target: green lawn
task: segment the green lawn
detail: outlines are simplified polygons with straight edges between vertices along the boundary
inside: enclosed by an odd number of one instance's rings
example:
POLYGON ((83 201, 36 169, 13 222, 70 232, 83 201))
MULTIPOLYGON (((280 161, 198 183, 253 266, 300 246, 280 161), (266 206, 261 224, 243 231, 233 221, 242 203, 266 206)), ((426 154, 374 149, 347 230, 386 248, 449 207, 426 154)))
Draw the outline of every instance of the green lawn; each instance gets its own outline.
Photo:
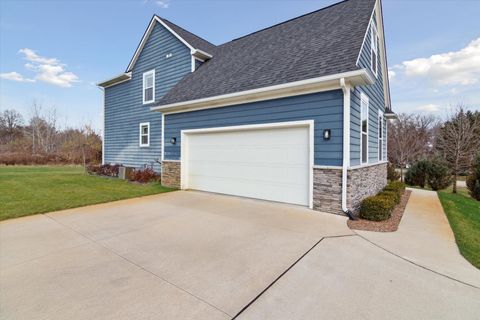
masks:
POLYGON ((470 197, 466 188, 458 188, 458 193, 456 194, 451 193, 451 188, 438 192, 442 205, 445 211, 455 236, 458 247, 463 256, 475 266, 480 269, 480 201, 477 201, 470 197))
POLYGON ((162 186, 158 183, 152 183, 143 185, 116 179, 85 175, 82 167, 74 166, 0 166, 0 220, 1 220, 71 208, 154 194, 166 192, 173 190, 162 186))

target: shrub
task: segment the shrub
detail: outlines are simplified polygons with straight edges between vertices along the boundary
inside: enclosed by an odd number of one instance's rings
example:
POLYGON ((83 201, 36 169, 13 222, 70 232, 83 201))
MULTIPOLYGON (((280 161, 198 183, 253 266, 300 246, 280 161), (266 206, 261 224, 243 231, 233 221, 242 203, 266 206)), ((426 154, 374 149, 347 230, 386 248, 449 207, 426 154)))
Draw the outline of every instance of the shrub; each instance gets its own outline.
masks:
POLYGON ((384 191, 391 191, 398 192, 400 195, 405 189, 405 184, 399 181, 390 181, 384 189, 384 191))
POLYGON ((103 165, 88 165, 87 168, 87 172, 91 174, 107 176, 114 177, 118 177, 119 165, 115 165, 105 164, 103 165))
POLYGON ((392 191, 381 191, 377 196, 390 198, 391 199, 393 200, 395 204, 399 204, 401 199, 401 194, 400 192, 392 191))
POLYGON ((387 179, 390 181, 396 181, 400 179, 400 174, 395 170, 395 166, 393 164, 389 163, 387 165, 387 179))
POLYGON ((427 172, 428 168, 430 165, 430 161, 423 159, 425 160, 420 160, 412 165, 408 170, 405 175, 405 181, 408 185, 415 186, 419 186, 422 188, 424 188, 426 184, 427 180, 427 172))
POLYGON ((365 198, 361 203, 360 210, 360 217, 367 220, 376 221, 382 221, 388 219, 391 215, 391 213, 395 205, 395 203, 393 199, 389 197, 385 196, 380 196, 376 195, 378 196, 373 196, 365 198))
POLYGON ((442 160, 438 159, 433 159, 430 163, 427 169, 427 182, 430 187, 434 190, 439 190, 447 188, 452 182, 450 171, 446 164, 444 164, 442 160))
POLYGON ((470 173, 467 177, 466 181, 467 187, 469 190, 470 195, 475 199, 479 201, 480 201, 480 153, 478 153, 474 160, 472 168, 470 173))
POLYGON ((144 168, 146 169, 139 169, 133 170, 133 171, 130 175, 129 180, 134 181, 142 183, 147 183, 153 181, 157 181, 160 179, 160 175, 156 173, 153 169, 149 168, 144 168))

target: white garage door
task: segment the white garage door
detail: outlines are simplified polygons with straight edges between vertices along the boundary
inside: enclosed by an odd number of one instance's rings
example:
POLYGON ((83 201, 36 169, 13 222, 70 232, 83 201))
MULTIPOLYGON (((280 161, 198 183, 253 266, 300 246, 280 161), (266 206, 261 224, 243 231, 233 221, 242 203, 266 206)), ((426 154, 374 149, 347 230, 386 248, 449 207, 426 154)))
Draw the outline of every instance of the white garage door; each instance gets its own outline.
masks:
POLYGON ((308 206, 310 202, 310 129, 309 125, 302 125, 279 127, 275 125, 271 127, 247 126, 228 131, 224 129, 213 131, 185 131, 182 152, 184 156, 182 167, 183 179, 182 183, 184 188, 262 199, 308 206))

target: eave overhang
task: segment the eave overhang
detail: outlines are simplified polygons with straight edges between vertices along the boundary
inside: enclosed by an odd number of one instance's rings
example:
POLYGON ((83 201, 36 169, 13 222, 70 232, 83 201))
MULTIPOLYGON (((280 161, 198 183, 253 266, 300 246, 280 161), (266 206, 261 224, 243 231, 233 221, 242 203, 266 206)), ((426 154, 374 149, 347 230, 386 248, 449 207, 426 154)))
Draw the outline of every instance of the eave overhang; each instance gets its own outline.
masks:
POLYGON ((232 93, 210 97, 156 106, 150 108, 150 110, 166 113, 172 113, 185 112, 200 109, 216 108, 225 106, 279 98, 306 94, 331 90, 341 89, 340 80, 343 78, 345 82, 353 86, 374 84, 374 80, 370 74, 366 69, 362 69, 353 71, 303 80, 277 85, 232 93))
POLYGON ((112 78, 97 83, 97 86, 105 88, 130 80, 132 75, 131 72, 126 72, 128 73, 123 73, 112 78))

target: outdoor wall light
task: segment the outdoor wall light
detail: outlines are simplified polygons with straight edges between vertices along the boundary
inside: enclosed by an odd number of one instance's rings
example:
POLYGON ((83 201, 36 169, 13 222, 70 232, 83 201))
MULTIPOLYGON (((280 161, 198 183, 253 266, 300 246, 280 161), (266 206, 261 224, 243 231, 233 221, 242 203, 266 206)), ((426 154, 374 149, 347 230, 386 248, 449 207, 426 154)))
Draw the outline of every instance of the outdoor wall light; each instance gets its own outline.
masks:
POLYGON ((331 136, 331 129, 325 129, 323 132, 323 136, 324 140, 330 140, 331 136))
POLYGON ((170 143, 173 145, 177 144, 176 143, 176 137, 172 137, 170 140, 170 143))

